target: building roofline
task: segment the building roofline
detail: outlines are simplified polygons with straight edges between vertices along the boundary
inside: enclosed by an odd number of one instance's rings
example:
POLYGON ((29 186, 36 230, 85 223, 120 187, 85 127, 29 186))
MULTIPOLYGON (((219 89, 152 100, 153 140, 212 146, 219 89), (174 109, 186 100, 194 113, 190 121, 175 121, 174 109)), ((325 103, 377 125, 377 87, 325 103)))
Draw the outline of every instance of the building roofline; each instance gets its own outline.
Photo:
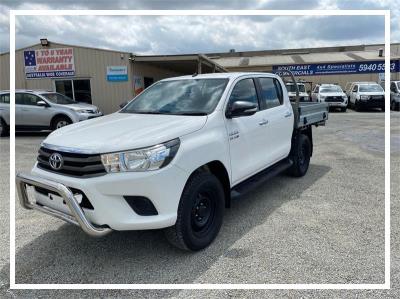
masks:
MULTIPOLYGON (((365 51, 365 47, 374 47, 379 46, 384 47, 384 44, 364 44, 360 45, 334 46, 321 47, 299 48, 289 48, 283 49, 263 50, 245 51, 231 52, 222 52, 208 53, 206 54, 209 58, 214 59, 229 57, 247 57, 254 56, 277 55, 297 55, 314 53, 335 52, 361 51, 365 51)), ((400 41, 395 43, 391 43, 391 47, 392 46, 400 45, 400 41)))
MULTIPOLYGON (((117 53, 132 54, 131 52, 108 49, 92 47, 87 46, 75 45, 60 43, 53 41, 49 40, 49 44, 51 45, 52 44, 63 46, 79 48, 82 48, 94 50, 104 51, 117 53)), ((31 48, 35 46, 37 46, 41 45, 40 43, 37 43, 24 47, 16 49, 16 52, 31 48)), ((11 52, 9 51, 1 53, 0 54, 1 55, 9 54, 11 52)))

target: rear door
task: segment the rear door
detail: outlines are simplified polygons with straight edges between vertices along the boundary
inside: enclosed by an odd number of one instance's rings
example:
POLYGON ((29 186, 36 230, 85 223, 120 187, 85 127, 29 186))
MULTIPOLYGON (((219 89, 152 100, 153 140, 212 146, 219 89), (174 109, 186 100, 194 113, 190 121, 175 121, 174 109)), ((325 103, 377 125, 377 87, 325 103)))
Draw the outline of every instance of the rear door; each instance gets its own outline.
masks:
POLYGON ((10 109, 9 105, 10 101, 10 95, 8 94, 1 94, 0 97, 0 115, 8 125, 10 124, 9 116, 10 114, 10 109))
POLYGON ((15 102, 16 100, 15 109, 15 122, 16 126, 21 126, 25 125, 25 123, 23 117, 24 99, 24 94, 22 93, 16 93, 15 96, 15 102))
POLYGON ((269 166, 287 157, 291 147, 291 141, 293 129, 293 116, 292 109, 289 103, 285 103, 282 84, 277 78, 271 77, 261 77, 257 79, 261 102, 262 114, 267 123, 263 127, 263 138, 265 138, 265 143, 266 147, 264 151, 263 160, 264 165, 269 166))
MULTIPOLYGON (((230 151, 231 165, 232 185, 236 184, 253 174, 259 169, 266 154, 267 139, 264 134, 263 117, 264 111, 259 111, 254 114, 249 116, 244 116, 226 119, 227 137, 229 141, 230 151)), ((253 78, 245 78, 235 83, 229 97, 227 108, 235 101, 247 101, 259 105, 258 97, 254 80, 253 78)))

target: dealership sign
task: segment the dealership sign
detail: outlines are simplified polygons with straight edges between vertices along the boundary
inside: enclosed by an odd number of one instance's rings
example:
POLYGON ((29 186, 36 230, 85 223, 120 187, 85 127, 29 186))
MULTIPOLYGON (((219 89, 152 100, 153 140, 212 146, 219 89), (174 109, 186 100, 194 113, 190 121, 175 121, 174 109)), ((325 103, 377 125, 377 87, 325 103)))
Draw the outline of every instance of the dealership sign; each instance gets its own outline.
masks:
POLYGON ((66 77, 75 76, 75 68, 74 61, 73 48, 56 48, 54 49, 50 49, 28 50, 24 51, 24 58, 25 74, 27 79, 36 78, 45 78, 66 77))
POLYGON ((115 82, 118 81, 128 81, 128 75, 127 66, 107 66, 107 81, 111 81, 115 82))
MULTIPOLYGON (((384 60, 378 61, 355 62, 333 63, 311 64, 289 65, 277 65, 273 66, 273 72, 279 75, 284 75, 284 70, 289 70, 296 76, 303 76, 324 75, 347 74, 374 73, 380 73, 384 72, 385 67, 384 60)), ((390 72, 400 72, 400 66, 398 60, 392 60, 390 63, 390 72)))

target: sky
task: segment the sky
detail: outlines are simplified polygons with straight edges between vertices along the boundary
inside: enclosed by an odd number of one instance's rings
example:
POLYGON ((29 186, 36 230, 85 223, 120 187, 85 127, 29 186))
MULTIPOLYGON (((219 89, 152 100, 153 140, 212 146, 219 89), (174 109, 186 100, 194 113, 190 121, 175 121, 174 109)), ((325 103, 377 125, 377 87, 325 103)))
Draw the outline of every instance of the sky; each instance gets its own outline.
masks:
MULTIPOLYGON (((297 16, 293 17, 275 16, 197 16, 193 17, 173 16, 56 16, 50 17, 18 16, 16 20, 16 47, 21 48, 37 43, 43 36, 54 42, 126 51, 141 55, 225 52, 233 49, 239 51, 329 46, 384 43, 384 18, 380 16, 338 16, 322 17, 297 16)), ((9 52, 9 9, 16 9, 306 9, 391 9, 391 42, 400 42, 400 0, 263 0, 257 1, 217 0, 187 1, 169 0, 140 0, 134 1, 112 0, 91 0, 87 1, 49 0, 26 1, 20 0, 3 0, 0 6, 0 52, 9 52)))

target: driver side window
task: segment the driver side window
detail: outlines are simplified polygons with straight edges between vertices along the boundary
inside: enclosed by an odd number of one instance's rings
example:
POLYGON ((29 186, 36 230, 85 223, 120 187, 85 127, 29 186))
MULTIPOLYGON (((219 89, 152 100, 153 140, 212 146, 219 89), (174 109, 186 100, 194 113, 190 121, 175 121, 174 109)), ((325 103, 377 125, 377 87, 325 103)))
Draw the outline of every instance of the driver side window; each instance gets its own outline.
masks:
POLYGON ((42 99, 37 96, 33 94, 29 94, 27 93, 23 95, 24 103, 25 105, 36 106, 38 101, 43 101, 42 99))
POLYGON ((249 78, 248 79, 244 79, 238 82, 233 89, 229 99, 228 107, 229 106, 234 102, 237 101, 245 101, 253 103, 257 105, 258 108, 258 100, 256 90, 253 79, 249 78))

